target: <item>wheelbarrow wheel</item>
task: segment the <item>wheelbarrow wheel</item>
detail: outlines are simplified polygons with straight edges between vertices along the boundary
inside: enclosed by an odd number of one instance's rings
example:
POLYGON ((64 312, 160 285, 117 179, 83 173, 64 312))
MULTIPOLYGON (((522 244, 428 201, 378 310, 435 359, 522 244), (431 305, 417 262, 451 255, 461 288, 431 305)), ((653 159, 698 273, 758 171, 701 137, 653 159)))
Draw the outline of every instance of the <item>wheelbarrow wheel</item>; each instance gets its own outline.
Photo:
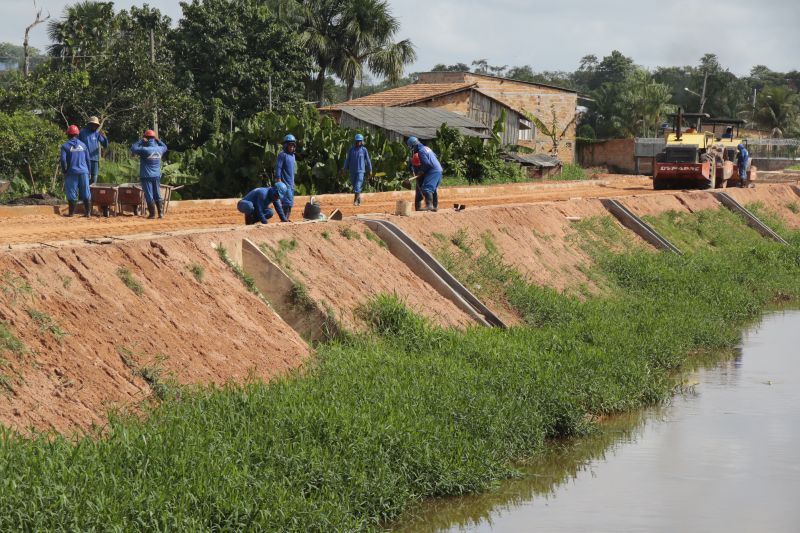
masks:
POLYGON ((110 207, 108 206, 103 206, 102 208, 102 212, 104 217, 108 218, 110 214, 110 207))

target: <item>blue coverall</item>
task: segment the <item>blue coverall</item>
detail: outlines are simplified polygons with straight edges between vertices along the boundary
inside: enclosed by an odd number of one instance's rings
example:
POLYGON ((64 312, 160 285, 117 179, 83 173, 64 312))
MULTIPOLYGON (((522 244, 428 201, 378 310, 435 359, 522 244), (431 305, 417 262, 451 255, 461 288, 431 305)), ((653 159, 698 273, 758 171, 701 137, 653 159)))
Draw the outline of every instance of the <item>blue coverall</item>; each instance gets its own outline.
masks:
POLYGON ((89 174, 91 179, 91 183, 96 183, 99 175, 100 155, 100 146, 107 148, 109 143, 107 138, 99 130, 99 128, 95 128, 90 124, 80 130, 79 139, 87 146, 89 153, 89 174))
POLYGON ((420 180, 422 181, 421 192, 431 194, 435 193, 442 180, 443 169, 434 152, 429 148, 420 143, 415 146, 414 150, 419 154, 420 160, 420 170, 424 176, 420 180))
POLYGON ((86 202, 90 200, 89 177, 89 166, 88 147, 75 136, 62 145, 60 155, 60 162, 61 168, 65 175, 65 189, 68 202, 72 203, 76 202, 79 193, 81 201, 86 202))
POLYGON ((161 170, 161 161, 163 156, 168 150, 167 145, 163 142, 154 138, 147 141, 141 140, 137 141, 131 148, 131 152, 140 157, 140 181, 145 197, 146 203, 150 205, 161 202, 160 188, 161 170))
POLYGON ((361 194, 366 172, 372 173, 372 166, 368 151, 364 145, 358 146, 355 144, 349 149, 344 164, 344 168, 348 171, 354 194, 361 194))
POLYGON ((288 194, 282 203, 287 220, 290 216, 293 205, 296 164, 295 154, 287 152, 285 148, 277 157, 275 171, 275 178, 286 184, 288 188, 288 194))
POLYGON ((747 174, 747 170, 750 159, 749 153, 744 146, 740 145, 739 149, 738 164, 738 169, 740 180, 740 187, 746 187, 748 183, 747 174))
POLYGON ((273 187, 264 187, 254 189, 239 201, 236 208, 245 215, 245 224, 252 225, 259 221, 263 224, 267 224, 269 219, 273 217, 274 213, 272 209, 268 207, 271 202, 281 221, 284 222, 288 221, 282 207, 282 203, 278 191, 273 187))

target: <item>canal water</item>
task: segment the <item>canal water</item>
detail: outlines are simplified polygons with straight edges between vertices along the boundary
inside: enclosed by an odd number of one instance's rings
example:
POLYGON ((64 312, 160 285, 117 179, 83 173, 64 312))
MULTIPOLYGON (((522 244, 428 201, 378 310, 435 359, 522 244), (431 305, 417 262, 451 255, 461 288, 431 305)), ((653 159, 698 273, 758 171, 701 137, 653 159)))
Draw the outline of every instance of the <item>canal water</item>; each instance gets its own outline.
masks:
POLYGON ((597 531, 620 532, 658 531, 681 532, 800 532, 800 311, 784 311, 766 315, 762 322, 744 335, 741 347, 730 357, 697 370, 686 379, 690 386, 669 405, 612 420, 595 436, 559 446, 525 469, 521 478, 505 482, 496 490, 481 495, 428 502, 398 532, 526 532, 535 531, 558 532, 597 531))

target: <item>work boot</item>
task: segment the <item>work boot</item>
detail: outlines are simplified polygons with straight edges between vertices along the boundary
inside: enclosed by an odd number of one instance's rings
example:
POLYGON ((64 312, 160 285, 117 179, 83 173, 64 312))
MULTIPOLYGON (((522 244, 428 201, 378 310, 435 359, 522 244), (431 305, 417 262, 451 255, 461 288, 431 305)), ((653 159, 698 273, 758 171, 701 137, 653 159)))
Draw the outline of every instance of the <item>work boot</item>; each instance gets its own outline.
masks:
POLYGON ((163 201, 161 202, 157 202, 156 205, 159 219, 163 219, 164 218, 163 209, 163 201))
POLYGON ((415 211, 421 211, 422 209, 421 204, 421 200, 415 200, 415 204, 414 205, 415 211))
POLYGON ((91 218, 92 214, 92 205, 90 201, 84 201, 83 203, 85 212, 83 217, 90 218, 91 218))
POLYGON ((70 201, 69 203, 68 201, 68 212, 67 217, 73 217, 75 210, 76 206, 76 202, 74 202, 70 201))
POLYGON ((357 207, 358 206, 360 205, 360 200, 359 196, 361 196, 357 193, 354 193, 354 198, 353 205, 357 207))
POLYGON ((420 210, 422 211, 434 211, 432 193, 424 192, 423 193, 423 194, 425 202, 425 207, 420 210))
POLYGON ((438 211, 438 191, 434 191, 432 195, 432 208, 431 210, 435 212, 438 211))
POLYGON ((150 203, 148 204, 147 205, 148 215, 147 219, 155 219, 155 205, 154 203, 150 203))

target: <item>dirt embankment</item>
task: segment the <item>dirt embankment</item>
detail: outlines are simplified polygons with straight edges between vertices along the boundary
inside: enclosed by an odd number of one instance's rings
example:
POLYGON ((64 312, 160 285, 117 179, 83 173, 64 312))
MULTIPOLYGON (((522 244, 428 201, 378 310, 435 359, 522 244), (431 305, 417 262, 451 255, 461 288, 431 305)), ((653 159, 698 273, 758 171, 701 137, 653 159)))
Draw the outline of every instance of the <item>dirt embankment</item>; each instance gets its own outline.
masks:
POLYGON ((0 336, 0 423, 22 431, 31 426, 65 432, 104 423, 109 408, 136 404, 172 378, 181 384, 241 382, 251 376, 267 378, 300 365, 310 352, 304 341, 268 307, 249 292, 217 256, 205 237, 137 241, 119 245, 30 250, 0 253, 0 323, 13 338, 0 336))
POLYGON ((406 265, 390 253, 386 246, 362 221, 350 221, 296 225, 281 225, 247 232, 247 237, 256 244, 291 277, 305 285, 312 299, 333 310, 341 323, 347 330, 364 331, 365 322, 358 312, 362 305, 378 294, 395 294, 411 308, 442 326, 464 327, 477 325, 472 319, 418 276, 406 265))

